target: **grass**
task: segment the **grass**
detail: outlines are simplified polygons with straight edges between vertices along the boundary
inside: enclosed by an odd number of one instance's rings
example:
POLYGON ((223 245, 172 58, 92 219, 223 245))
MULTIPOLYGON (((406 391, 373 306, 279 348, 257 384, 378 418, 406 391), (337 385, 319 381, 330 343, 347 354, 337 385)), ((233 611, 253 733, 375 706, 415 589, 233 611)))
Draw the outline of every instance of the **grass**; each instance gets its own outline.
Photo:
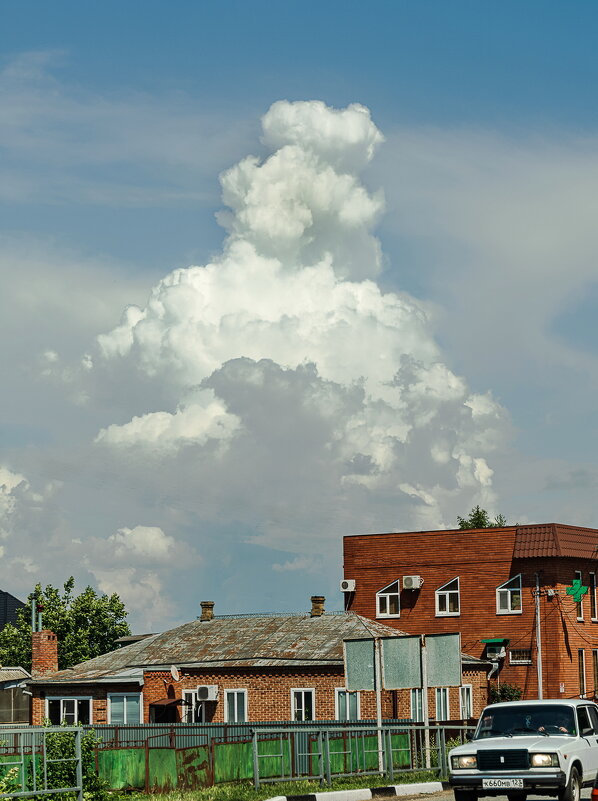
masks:
MULTIPOLYGON (((153 801, 257 801, 281 795, 297 795, 334 790, 340 790, 386 786, 390 784, 389 778, 374 775, 357 777, 356 776, 334 779, 331 785, 322 785, 317 781, 299 781, 279 783, 263 783, 257 791, 250 782, 223 784, 191 791, 172 791, 168 793, 147 795, 142 793, 135 793, 125 797, 130 801, 149 799, 153 801)), ((394 784, 437 780, 437 774, 433 771, 420 771, 422 772, 397 774, 393 780, 394 784)), ((124 796, 115 796, 122 799, 124 796)))

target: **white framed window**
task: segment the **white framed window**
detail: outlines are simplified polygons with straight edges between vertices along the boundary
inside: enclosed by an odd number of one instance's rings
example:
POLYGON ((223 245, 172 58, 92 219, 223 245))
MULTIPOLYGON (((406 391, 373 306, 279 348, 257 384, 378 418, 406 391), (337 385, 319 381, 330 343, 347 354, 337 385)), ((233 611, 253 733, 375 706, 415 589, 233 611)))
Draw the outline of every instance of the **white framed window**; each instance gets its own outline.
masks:
POLYGON ((205 703, 201 701, 198 701, 196 690, 183 690, 183 700, 184 702, 182 716, 182 722, 189 723, 201 723, 206 722, 205 717, 205 703))
POLYGON ((344 688, 335 688, 335 718, 338 720, 360 720, 360 696, 358 691, 348 691, 344 688))
POLYGON ((460 599, 459 578, 457 577, 436 590, 436 616, 455 616, 460 614, 460 599))
POLYGON ((497 587, 496 594, 496 614, 522 614, 522 578, 520 573, 497 587))
POLYGON ((415 722, 424 722, 423 709, 423 692, 422 688, 412 688, 410 695, 410 717, 415 722))
POLYGON ((396 580, 379 591, 376 595, 376 609, 377 617, 400 617, 400 581, 396 580))
POLYGON ((309 721, 315 719, 315 690, 311 688, 297 688, 291 690, 291 712, 292 720, 297 721, 309 721))
POLYGON ((521 648, 519 649, 511 649, 509 652, 509 660, 510 664, 532 664, 532 653, 530 648, 521 648))
MULTIPOLYGON (((578 621, 583 621, 583 596, 582 599, 576 604, 577 616, 578 621)), ((575 571, 575 580, 579 580, 580 584, 583 584, 582 577, 582 571, 575 571)))
POLYGON ((442 687, 440 688, 436 688, 435 692, 436 712, 436 720, 438 721, 450 719, 449 697, 449 687, 442 687))
POLYGON ((460 716, 462 720, 473 718, 472 685, 467 684, 460 687, 460 716))
POLYGON ((598 621, 597 603, 596 592, 596 573, 592 571, 589 575, 589 591, 590 611, 591 621, 598 621))
POLYGON ((581 697, 585 697, 586 693, 586 685, 585 662, 585 653, 584 649, 578 649, 578 662, 579 684, 579 693, 581 697))
POLYGON ((225 718, 225 722, 234 723, 246 722, 248 720, 247 715, 247 689, 233 689, 231 690, 225 690, 225 707, 224 712, 225 718))
POLYGON ((85 724, 92 723, 92 698, 88 696, 83 697, 72 697, 68 698, 58 697, 48 697, 46 700, 46 716, 53 725, 68 724, 66 725, 85 724))
POLYGON ((114 724, 133 724, 142 722, 142 712, 141 693, 122 694, 120 693, 108 693, 108 722, 114 724))

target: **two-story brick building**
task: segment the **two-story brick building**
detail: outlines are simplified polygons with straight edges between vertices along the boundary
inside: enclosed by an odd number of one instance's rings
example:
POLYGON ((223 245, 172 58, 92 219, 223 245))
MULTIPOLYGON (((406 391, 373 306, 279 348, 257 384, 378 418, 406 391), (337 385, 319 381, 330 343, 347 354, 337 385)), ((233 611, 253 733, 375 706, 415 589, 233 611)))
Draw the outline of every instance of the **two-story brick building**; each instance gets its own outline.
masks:
MULTIPOLYGON (((343 640, 401 636, 403 632, 351 612, 325 613, 323 596, 313 596, 311 613, 302 614, 236 615, 214 616, 212 602, 202 602, 202 617, 168 631, 150 636, 66 670, 57 671, 56 637, 49 631, 34 632, 34 678, 28 683, 32 694, 32 723, 38 724, 48 717, 52 723, 128 723, 151 722, 230 722, 296 720, 373 719, 376 715, 375 692, 349 692, 345 689, 343 640)), ((485 661, 462 653, 462 687, 443 688, 444 720, 477 717, 487 700, 487 673, 490 667, 485 661)), ((385 718, 410 717, 411 690, 382 692, 382 713, 385 718)))
POLYGON ((544 524, 470 530, 449 530, 360 535, 344 537, 344 567, 346 608, 409 633, 461 631, 463 651, 493 661, 497 666, 492 675, 495 681, 512 683, 523 688, 525 698, 536 697, 540 690, 544 697, 592 697, 598 694, 598 612, 596 590, 598 567, 598 530, 557 524, 544 524), (583 595, 572 595, 575 583, 588 589, 583 595))

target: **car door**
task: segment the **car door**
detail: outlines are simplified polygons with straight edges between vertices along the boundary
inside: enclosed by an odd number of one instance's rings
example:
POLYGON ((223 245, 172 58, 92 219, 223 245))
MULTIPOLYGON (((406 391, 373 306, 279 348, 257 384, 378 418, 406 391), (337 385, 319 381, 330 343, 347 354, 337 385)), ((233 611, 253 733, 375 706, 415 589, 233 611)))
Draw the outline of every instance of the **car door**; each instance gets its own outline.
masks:
POLYGON ((584 705, 577 708, 577 719, 579 738, 578 742, 579 750, 578 754, 582 762, 583 774, 583 778, 584 782, 594 780, 597 774, 598 768, 598 716, 594 707, 584 705))

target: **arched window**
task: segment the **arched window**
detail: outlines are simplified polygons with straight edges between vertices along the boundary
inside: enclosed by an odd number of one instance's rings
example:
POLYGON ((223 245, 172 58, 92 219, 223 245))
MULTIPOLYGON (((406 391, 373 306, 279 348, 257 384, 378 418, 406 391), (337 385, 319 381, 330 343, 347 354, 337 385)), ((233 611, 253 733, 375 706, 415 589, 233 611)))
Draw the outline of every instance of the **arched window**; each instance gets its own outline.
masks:
POLYGON ((376 611, 377 617, 400 617, 400 581, 396 580, 379 591, 376 595, 376 611))

